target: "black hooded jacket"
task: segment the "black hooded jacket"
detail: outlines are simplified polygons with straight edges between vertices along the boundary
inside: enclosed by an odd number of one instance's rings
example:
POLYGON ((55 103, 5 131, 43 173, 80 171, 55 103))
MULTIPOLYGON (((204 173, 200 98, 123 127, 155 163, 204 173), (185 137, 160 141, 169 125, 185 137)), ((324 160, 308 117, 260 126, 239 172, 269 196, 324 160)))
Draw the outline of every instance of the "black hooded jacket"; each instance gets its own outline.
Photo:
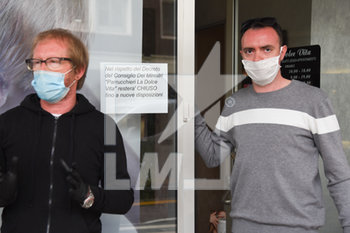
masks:
POLYGON ((115 176, 116 180, 128 181, 129 177, 127 170, 125 152, 122 137, 113 120, 95 109, 83 95, 77 94, 77 104, 71 111, 57 118, 40 108, 40 101, 36 94, 31 94, 25 98, 20 105, 6 112, 0 116, 0 164, 4 171, 13 156, 18 156, 18 186, 16 198, 13 202, 6 205, 3 211, 1 233, 42 233, 46 232, 55 233, 101 233, 100 214, 105 213, 124 214, 129 210, 134 200, 133 191, 130 186, 116 189, 106 190, 102 188, 106 176, 115 176), (69 186, 66 180, 66 174, 59 161, 62 157, 70 167, 74 163, 84 182, 90 186, 95 198, 93 206, 88 209, 82 208, 79 203, 69 196, 69 186), (115 172, 105 173, 105 154, 116 156, 115 172), (110 131, 115 128, 114 134, 105 142, 106 127, 110 131))

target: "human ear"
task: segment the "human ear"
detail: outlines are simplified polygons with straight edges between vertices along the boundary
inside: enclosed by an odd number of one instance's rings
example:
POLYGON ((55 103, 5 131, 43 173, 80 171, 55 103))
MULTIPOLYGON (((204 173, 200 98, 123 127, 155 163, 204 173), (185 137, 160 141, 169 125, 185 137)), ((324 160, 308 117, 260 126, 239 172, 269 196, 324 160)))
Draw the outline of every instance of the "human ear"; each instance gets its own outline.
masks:
POLYGON ((281 47, 280 58, 280 62, 283 60, 285 55, 287 51, 287 47, 288 46, 284 45, 282 46, 281 47))
POLYGON ((77 80, 81 79, 85 72, 86 67, 85 69, 85 67, 81 67, 76 69, 75 70, 75 79, 77 80))

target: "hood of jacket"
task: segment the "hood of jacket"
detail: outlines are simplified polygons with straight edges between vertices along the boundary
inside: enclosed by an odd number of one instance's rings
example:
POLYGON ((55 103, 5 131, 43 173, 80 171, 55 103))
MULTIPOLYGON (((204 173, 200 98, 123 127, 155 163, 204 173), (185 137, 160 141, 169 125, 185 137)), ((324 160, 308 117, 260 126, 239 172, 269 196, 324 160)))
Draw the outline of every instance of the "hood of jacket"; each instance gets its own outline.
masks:
MULTIPOLYGON (((71 114, 78 115, 87 113, 95 110, 95 108, 83 95, 79 94, 76 95, 77 99, 77 103, 72 110, 67 113, 67 114, 71 114)), ((29 95, 21 102, 20 106, 21 106, 34 112, 43 112, 45 111, 41 108, 40 101, 38 95, 34 93, 29 95)))

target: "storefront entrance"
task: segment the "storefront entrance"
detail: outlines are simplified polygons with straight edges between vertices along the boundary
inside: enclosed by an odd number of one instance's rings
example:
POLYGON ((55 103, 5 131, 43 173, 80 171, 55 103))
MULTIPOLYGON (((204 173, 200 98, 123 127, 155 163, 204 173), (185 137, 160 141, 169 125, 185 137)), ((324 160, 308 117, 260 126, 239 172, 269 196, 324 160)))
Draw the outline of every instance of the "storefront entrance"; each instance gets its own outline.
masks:
MULTIPOLYGON (((345 152, 350 158, 350 125, 348 120, 350 96, 347 89, 350 85, 350 55, 346 48, 350 47, 350 30, 348 12, 350 5, 348 0, 306 0, 300 1, 276 0, 90 0, 65 1, 55 0, 1 0, 0 19, 2 23, 0 43, 0 85, 0 113, 18 105, 26 94, 33 92, 30 85, 33 76, 25 68, 24 59, 30 57, 30 40, 40 31, 55 27, 67 28, 75 32, 89 46, 90 62, 86 82, 82 92, 99 109, 111 115, 121 129, 125 144, 131 183, 135 191, 135 202, 128 215, 120 216, 103 214, 103 233, 122 232, 128 233, 159 232, 176 233, 208 232, 209 218, 212 211, 226 211, 226 232, 230 232, 231 221, 229 216, 231 195, 230 191, 230 176, 234 161, 234 153, 217 168, 208 169, 194 148, 194 126, 195 108, 204 115, 209 126, 213 129, 227 97, 241 88, 245 77, 240 58, 240 24, 248 18, 271 16, 276 17, 284 29, 285 43, 291 48, 317 45, 320 49, 320 86, 330 97, 340 124, 345 152), (119 78, 116 88, 109 81, 111 76, 119 78), (41 9, 43 14, 38 14, 37 9, 41 9), (14 41, 7 38, 19 38, 14 41)), ((329 196, 321 160, 320 171, 323 184, 326 213, 326 222, 320 233, 342 233, 335 206, 329 196)))

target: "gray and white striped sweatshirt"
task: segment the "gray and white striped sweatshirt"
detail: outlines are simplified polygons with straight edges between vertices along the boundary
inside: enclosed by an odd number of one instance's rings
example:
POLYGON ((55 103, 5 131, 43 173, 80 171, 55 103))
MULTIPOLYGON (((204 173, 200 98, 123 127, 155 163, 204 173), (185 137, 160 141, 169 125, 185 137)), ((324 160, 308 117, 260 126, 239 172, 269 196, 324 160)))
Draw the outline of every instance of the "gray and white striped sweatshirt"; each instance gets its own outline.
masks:
MULTIPOLYGON (((321 89, 293 80, 288 86, 276 91, 265 93, 256 93, 252 87, 242 89, 227 99, 222 113, 217 122, 216 129, 212 133, 207 127, 205 121, 200 115, 196 116, 195 130, 196 136, 196 148, 206 163, 208 167, 218 166, 220 162, 235 149, 236 155, 231 177, 232 206, 230 216, 235 220, 242 220, 261 225, 262 233, 264 225, 269 227, 269 233, 275 233, 270 228, 276 225, 276 232, 281 233, 280 227, 303 229, 299 232, 306 232, 317 229, 324 224, 325 210, 323 205, 321 184, 318 167, 320 155, 324 163, 325 174, 329 182, 328 188, 339 212, 339 218, 345 232, 350 232, 350 172, 349 165, 343 150, 339 126, 327 96, 321 89)), ((238 230, 232 232, 247 232, 238 230)))

